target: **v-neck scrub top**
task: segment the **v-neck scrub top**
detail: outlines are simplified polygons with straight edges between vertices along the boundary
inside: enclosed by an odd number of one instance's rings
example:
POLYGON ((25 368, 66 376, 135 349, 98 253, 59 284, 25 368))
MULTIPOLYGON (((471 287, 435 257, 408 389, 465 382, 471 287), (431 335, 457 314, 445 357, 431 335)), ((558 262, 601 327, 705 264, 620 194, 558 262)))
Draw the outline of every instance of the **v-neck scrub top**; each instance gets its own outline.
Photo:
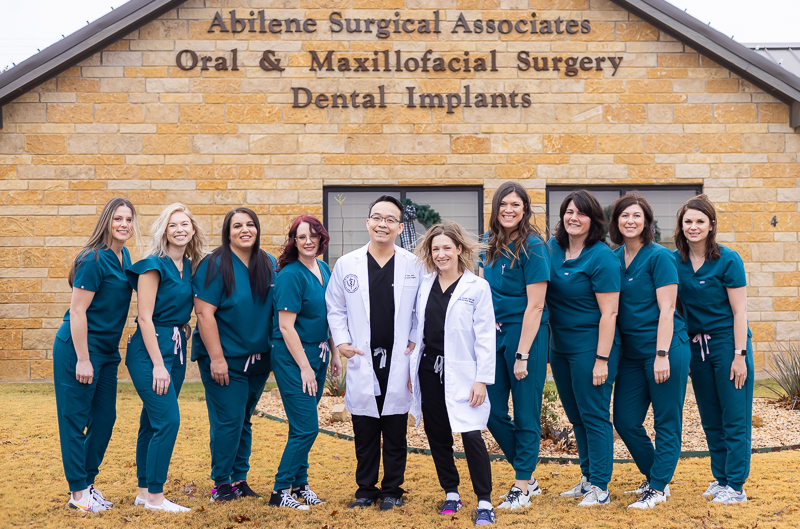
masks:
POLYGON ((330 336, 328 329, 325 294, 330 277, 330 268, 324 261, 317 260, 323 283, 299 260, 288 264, 280 270, 275 279, 274 300, 275 311, 272 335, 273 339, 283 339, 280 329, 278 311, 283 310, 297 314, 294 326, 302 342, 309 343, 318 343, 327 341, 330 336))
POLYGON ((152 270, 156 270, 160 277, 152 318, 155 326, 182 326, 190 321, 193 306, 192 295, 191 262, 188 258, 183 258, 183 278, 171 258, 151 255, 133 264, 126 272, 127 277, 132 288, 138 291, 138 280, 140 275, 152 270))
MULTIPOLYGON (((249 280, 248 267, 231 251, 235 278, 235 284, 230 297, 225 297, 221 272, 206 286, 209 258, 202 260, 192 280, 193 292, 194 296, 216 307, 215 318, 217 323, 221 345, 225 358, 240 358, 255 354, 262 354, 270 352, 270 337, 273 306, 273 286, 269 288, 268 294, 265 301, 253 297, 249 280)), ((208 354, 199 332, 196 328, 193 336, 192 361, 208 354)), ((276 262, 273 256, 267 254, 272 270, 276 262)), ((273 270, 272 277, 274 283, 275 276, 273 270)))
MULTIPOLYGON (((101 249, 88 251, 78 258, 73 286, 95 293, 86 313, 88 332, 88 349, 90 353, 99 352, 117 352, 127 317, 132 295, 132 290, 124 271, 131 266, 131 260, 127 248, 123 247, 122 252, 123 259, 121 263, 114 251, 105 247, 101 249)), ((66 342, 71 336, 69 310, 67 310, 57 336, 66 342)))
POLYGON ((595 293, 620 292, 620 278, 619 261, 611 250, 601 241, 596 242, 593 246, 585 247, 577 258, 565 262, 565 252, 558 244, 554 237, 548 242, 551 252, 551 271, 546 300, 550 310, 550 325, 552 332, 551 348, 562 354, 585 352, 597 349, 601 313, 595 293))
POLYGON ((679 296, 684 309, 687 329, 690 335, 701 333, 712 335, 733 332, 733 314, 726 288, 737 288, 746 286, 746 277, 743 261, 737 252, 719 244, 721 255, 716 261, 706 260, 696 273, 689 258, 682 264, 680 253, 676 250, 672 252, 677 266, 679 281, 679 296))
MULTIPOLYGON (((518 260, 512 265, 512 256, 515 250, 515 242, 509 245, 510 252, 501 253, 491 264, 486 264, 485 254, 480 264, 483 269, 483 276, 490 284, 495 313, 496 321, 502 323, 522 323, 524 314, 528 303, 526 286, 537 283, 550 280, 551 256, 548 247, 540 237, 532 235, 528 238, 526 248, 522 249, 518 260)), ((548 308, 544 307, 540 325, 546 324, 548 320, 548 308)), ((489 232, 484 235, 484 241, 488 240, 489 232)))
MULTIPOLYGON (((673 257, 668 249, 656 243, 649 243, 640 249, 628 267, 625 266, 625 245, 613 250, 619 260, 622 277, 617 323, 621 335, 623 346, 622 355, 629 358, 651 358, 655 356, 660 311, 657 299, 656 289, 669 285, 678 283, 678 274, 673 257)), ((674 316, 674 329, 670 348, 675 349, 682 343, 688 341, 683 318, 676 312, 674 316)))

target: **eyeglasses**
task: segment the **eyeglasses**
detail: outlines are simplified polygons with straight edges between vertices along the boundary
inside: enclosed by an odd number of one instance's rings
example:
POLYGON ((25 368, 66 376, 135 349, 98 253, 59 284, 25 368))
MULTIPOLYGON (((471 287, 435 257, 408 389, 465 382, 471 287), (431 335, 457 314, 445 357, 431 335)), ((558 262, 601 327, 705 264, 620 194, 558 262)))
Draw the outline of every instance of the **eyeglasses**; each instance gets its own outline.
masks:
MULTIPOLYGON (((305 243, 308 239, 306 235, 295 236, 296 241, 301 243, 305 243)), ((313 234, 309 236, 311 241, 314 242, 318 242, 321 236, 317 234, 313 234)))
POLYGON ((383 217, 376 214, 369 216, 369 220, 376 223, 380 224, 381 222, 385 222, 389 226, 393 226, 400 223, 400 222, 397 218, 393 216, 383 217))

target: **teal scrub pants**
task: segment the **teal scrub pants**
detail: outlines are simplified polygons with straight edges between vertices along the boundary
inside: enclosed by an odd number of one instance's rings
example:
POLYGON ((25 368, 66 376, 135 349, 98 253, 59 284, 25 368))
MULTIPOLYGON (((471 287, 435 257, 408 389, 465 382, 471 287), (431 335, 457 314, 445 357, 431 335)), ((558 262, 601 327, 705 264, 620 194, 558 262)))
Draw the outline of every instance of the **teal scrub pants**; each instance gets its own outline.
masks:
POLYGON ((71 337, 65 341, 57 336, 55 340, 53 354, 55 392, 62 458, 66 478, 71 492, 83 490, 94 483, 111 437, 116 418, 117 373, 121 358, 118 350, 101 352, 89 352, 94 372, 92 384, 82 384, 76 379, 75 372, 77 357, 71 337))
POLYGON ((746 364, 748 376, 743 387, 737 390, 730 376, 731 365, 734 359, 734 341, 731 335, 711 335, 707 343, 708 351, 703 362, 699 343, 691 343, 690 371, 698 409, 709 449, 713 477, 723 486, 728 486, 740 492, 749 474, 751 455, 752 406, 754 383, 754 366, 751 340, 748 336, 746 364))
POLYGON ((178 397, 184 380, 187 360, 185 334, 180 329, 181 349, 183 356, 183 364, 180 355, 174 354, 173 326, 157 326, 156 330, 164 364, 170 375, 170 383, 166 394, 158 395, 153 389, 153 364, 145 347, 141 333, 137 330, 128 346, 126 364, 133 383, 143 403, 137 442, 136 456, 138 487, 147 488, 150 493, 162 493, 180 424, 178 397))
POLYGON ((330 354, 326 352, 324 361, 320 356, 321 352, 320 343, 302 343, 310 365, 316 374, 317 388, 316 397, 303 392, 300 369, 283 341, 279 339, 273 345, 272 353, 274 374, 278 385, 289 424, 289 432, 286 445, 276 474, 274 491, 299 487, 308 483, 308 455, 319 432, 317 406, 323 394, 330 354))
POLYGON ((550 362, 553 376, 564 410, 574 430, 582 473, 591 483, 602 490, 606 490, 613 470, 613 429, 610 419, 610 401, 621 350, 616 343, 611 350, 608 363, 608 377, 605 383, 599 386, 593 386, 593 369, 596 359, 596 350, 564 354, 551 349, 550 362))
POLYGON ((522 328, 522 323, 503 323, 500 330, 496 331, 496 372, 494 385, 487 385, 487 395, 491 404, 488 428, 515 471, 515 480, 530 480, 537 465, 540 444, 541 430, 540 420, 543 390, 546 378, 548 339, 549 334, 546 326, 541 327, 529 351, 528 366, 528 376, 518 381, 513 371, 522 328), (508 395, 511 394, 514 407, 514 419, 509 418, 508 395))
POLYGON ((627 447, 640 471, 654 489, 663 492, 671 480, 680 456, 682 435, 682 415, 687 383, 690 354, 689 343, 683 343, 669 350, 670 377, 660 385, 655 382, 653 367, 656 355, 634 359, 622 356, 615 381, 614 396, 614 426, 627 447), (646 415, 651 403, 653 407, 655 434, 655 448, 643 425, 646 415))
POLYGON ((252 428, 251 419, 269 376, 270 364, 269 355, 261 355, 268 357, 249 367, 247 373, 243 369, 245 358, 228 359, 229 385, 223 386, 214 381, 210 372, 210 358, 206 356, 198 358, 198 365, 204 386, 210 425, 211 477, 216 487, 224 483, 246 480, 249 469, 249 461, 252 445, 252 428))

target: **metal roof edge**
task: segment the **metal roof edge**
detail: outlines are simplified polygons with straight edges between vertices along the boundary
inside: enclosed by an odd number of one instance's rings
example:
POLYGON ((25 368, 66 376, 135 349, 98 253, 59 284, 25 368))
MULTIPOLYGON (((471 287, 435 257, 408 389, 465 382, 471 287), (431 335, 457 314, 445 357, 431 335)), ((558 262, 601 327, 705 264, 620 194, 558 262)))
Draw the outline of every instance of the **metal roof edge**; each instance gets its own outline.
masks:
POLYGON ((49 79, 111 43, 182 3, 187 0, 131 0, 121 6, 40 52, 0 75, 0 107, 49 79))

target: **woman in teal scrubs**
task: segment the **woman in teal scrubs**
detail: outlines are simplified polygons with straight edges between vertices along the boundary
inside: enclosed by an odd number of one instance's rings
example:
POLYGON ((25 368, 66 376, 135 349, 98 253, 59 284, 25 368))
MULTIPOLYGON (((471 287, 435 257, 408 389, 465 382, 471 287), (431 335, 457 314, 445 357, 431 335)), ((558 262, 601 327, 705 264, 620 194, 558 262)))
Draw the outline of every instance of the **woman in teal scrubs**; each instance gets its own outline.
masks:
POLYGON ((743 261, 735 251, 716 243, 717 222, 715 208, 704 194, 688 199, 678 211, 675 232, 676 250, 672 253, 677 263, 679 282, 679 294, 691 343, 690 371, 696 400, 710 453, 712 473, 715 479, 703 495, 723 504, 746 502, 747 498, 743 486, 749 474, 751 449, 751 428, 754 379, 753 352, 747 320, 746 276, 743 261))
POLYGON ((337 350, 333 350, 328 328, 325 294, 331 272, 327 264, 316 258, 324 253, 330 237, 319 220, 312 216, 303 215, 293 221, 279 260, 279 272, 275 281, 272 364, 289 424, 288 438, 275 479, 275 485, 268 504, 272 506, 308 510, 310 506, 323 503, 308 485, 308 455, 319 431, 317 406, 323 393, 328 363, 332 363, 331 371, 336 377, 342 370, 337 350))
POLYGON ((622 341, 622 353, 615 381, 614 396, 614 425, 646 480, 633 492, 641 495, 629 508, 651 509, 670 495, 668 485, 674 473, 681 452, 682 414, 687 381, 690 352, 683 318, 675 311, 678 288, 678 274, 671 252, 654 241, 654 214, 648 202, 637 192, 625 194, 614 203, 609 228, 610 239, 621 246, 614 251, 618 258, 622 277, 619 305, 618 326, 622 341), (655 448, 643 425, 650 404, 654 411, 655 448))
POLYGON ((138 232, 136 215, 133 205, 126 199, 117 197, 108 201, 101 213, 90 239, 78 253, 70 268, 69 281, 72 291, 70 306, 56 335, 53 351, 54 376, 57 412, 63 465, 71 494, 68 506, 84 512, 97 512, 113 506, 93 485, 110 439, 116 417, 117 372, 120 361, 119 345, 133 292, 124 274, 131 262, 125 243, 138 232))
POLYGON ((222 225, 222 244, 200 263, 192 280, 195 310, 199 321, 193 335, 192 360, 197 361, 205 391, 210 423, 211 477, 214 482, 211 501, 223 502, 245 497, 259 497, 246 482, 252 443, 251 419, 270 372, 270 332, 272 321, 272 287, 275 258, 260 249, 260 224, 257 215, 251 209, 240 207, 227 212, 222 225))
POLYGON ((602 241, 605 220, 602 208, 594 196, 583 189, 568 194, 561 205, 555 236, 548 243, 552 253, 550 283, 547 294, 551 331, 550 361, 553 376, 563 407, 574 429, 583 477, 576 486, 560 495, 564 497, 583 497, 580 507, 610 504, 610 494, 607 489, 613 467, 613 430, 609 415, 610 399, 620 353, 619 338, 615 336, 620 284, 619 261, 602 241))
POLYGON ((483 237, 488 247, 481 261, 482 275, 491 286, 496 323, 496 367, 494 384, 487 386, 487 394, 492 406, 487 426, 515 471, 515 483, 497 508, 516 509, 530 505, 530 497, 542 493, 537 481, 532 475, 537 466, 541 431, 540 419, 543 389, 546 377, 548 336, 545 297, 550 276, 550 253, 540 233, 534 224, 529 195, 523 186, 515 182, 506 182, 499 187, 493 197, 489 232, 483 237), (509 393, 513 401, 514 419, 510 418, 508 405, 509 393))
POLYGON ((143 402, 136 454, 139 493, 134 503, 149 509, 170 512, 186 512, 190 510, 164 498, 163 489, 180 423, 178 396, 185 376, 187 343, 190 331, 189 322, 193 307, 191 277, 191 266, 197 266, 205 253, 206 241, 203 231, 184 204, 176 203, 167 207, 153 224, 150 241, 142 259, 125 271, 130 284, 137 292, 137 329, 129 342, 126 357, 126 365, 134 385, 143 402))

